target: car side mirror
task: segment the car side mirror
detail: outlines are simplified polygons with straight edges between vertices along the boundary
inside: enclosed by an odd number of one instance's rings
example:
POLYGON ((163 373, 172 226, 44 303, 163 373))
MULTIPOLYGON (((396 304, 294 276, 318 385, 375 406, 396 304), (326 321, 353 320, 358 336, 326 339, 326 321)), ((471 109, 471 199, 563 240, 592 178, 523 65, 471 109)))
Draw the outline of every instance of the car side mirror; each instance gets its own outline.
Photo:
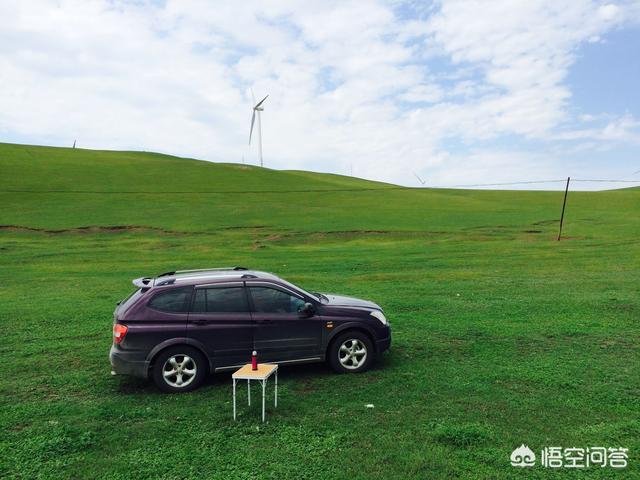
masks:
POLYGON ((300 316, 304 317, 308 317, 312 316, 315 312, 315 307, 310 303, 308 302, 303 305, 299 311, 300 316))

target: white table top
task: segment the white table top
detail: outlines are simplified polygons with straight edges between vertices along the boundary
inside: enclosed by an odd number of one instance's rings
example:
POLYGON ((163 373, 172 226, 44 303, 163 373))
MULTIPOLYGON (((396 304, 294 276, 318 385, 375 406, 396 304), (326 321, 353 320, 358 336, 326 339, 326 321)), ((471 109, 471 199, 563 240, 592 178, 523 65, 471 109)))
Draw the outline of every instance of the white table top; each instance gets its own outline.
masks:
POLYGON ((258 364, 258 370, 252 370, 252 364, 246 364, 234 373, 231 378, 245 380, 265 380, 271 375, 278 369, 278 364, 258 364))

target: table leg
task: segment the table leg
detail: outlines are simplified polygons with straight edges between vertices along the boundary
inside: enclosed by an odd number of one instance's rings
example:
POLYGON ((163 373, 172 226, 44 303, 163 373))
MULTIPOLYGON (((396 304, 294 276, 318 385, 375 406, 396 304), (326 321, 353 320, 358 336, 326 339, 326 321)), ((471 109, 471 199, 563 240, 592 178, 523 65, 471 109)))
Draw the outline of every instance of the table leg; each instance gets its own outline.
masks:
POLYGON ((265 393, 266 383, 266 379, 262 381, 262 421, 264 424, 265 418, 265 393))
POLYGON ((233 414, 234 422, 236 419, 236 381, 237 380, 233 379, 233 414))
POLYGON ((251 398, 250 385, 250 381, 251 380, 247 379, 248 393, 248 404, 250 407, 251 403, 251 398))
POLYGON ((275 386, 274 403, 274 407, 276 407, 277 409, 278 391, 278 373, 276 369, 275 376, 275 386))

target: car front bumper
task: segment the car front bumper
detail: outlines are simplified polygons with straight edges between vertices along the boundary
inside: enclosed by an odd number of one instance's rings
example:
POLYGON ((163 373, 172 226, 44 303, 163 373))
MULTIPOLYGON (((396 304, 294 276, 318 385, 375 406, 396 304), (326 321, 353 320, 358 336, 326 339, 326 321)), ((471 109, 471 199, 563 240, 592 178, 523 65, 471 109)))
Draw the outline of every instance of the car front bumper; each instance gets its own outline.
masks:
POLYGON ((376 346, 378 354, 380 354, 389 349, 391 345, 391 330, 389 327, 388 332, 388 336, 384 338, 376 340, 376 346))
POLYGON ((129 352, 118 349, 115 345, 112 345, 109 356, 112 369, 112 373, 124 375, 129 375, 142 378, 146 378, 147 376, 148 366, 145 358, 140 358, 140 354, 137 352, 129 352))

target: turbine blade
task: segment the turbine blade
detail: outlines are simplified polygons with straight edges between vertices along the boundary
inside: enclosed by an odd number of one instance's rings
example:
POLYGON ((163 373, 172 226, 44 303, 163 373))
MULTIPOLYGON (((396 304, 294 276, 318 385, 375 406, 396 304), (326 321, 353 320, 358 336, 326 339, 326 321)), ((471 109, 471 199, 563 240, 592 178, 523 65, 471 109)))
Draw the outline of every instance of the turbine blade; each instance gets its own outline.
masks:
POLYGON ((254 108, 259 108, 264 101, 266 100, 269 95, 267 95, 257 104, 256 104, 254 108))
POLYGON ((254 93, 252 88, 250 88, 252 99, 252 105, 256 105, 254 104, 256 103, 254 93))
POLYGON ((250 132, 249 139, 249 146, 251 143, 252 133, 254 125, 255 120, 256 112, 257 111, 253 110, 253 115, 252 115, 250 132))

